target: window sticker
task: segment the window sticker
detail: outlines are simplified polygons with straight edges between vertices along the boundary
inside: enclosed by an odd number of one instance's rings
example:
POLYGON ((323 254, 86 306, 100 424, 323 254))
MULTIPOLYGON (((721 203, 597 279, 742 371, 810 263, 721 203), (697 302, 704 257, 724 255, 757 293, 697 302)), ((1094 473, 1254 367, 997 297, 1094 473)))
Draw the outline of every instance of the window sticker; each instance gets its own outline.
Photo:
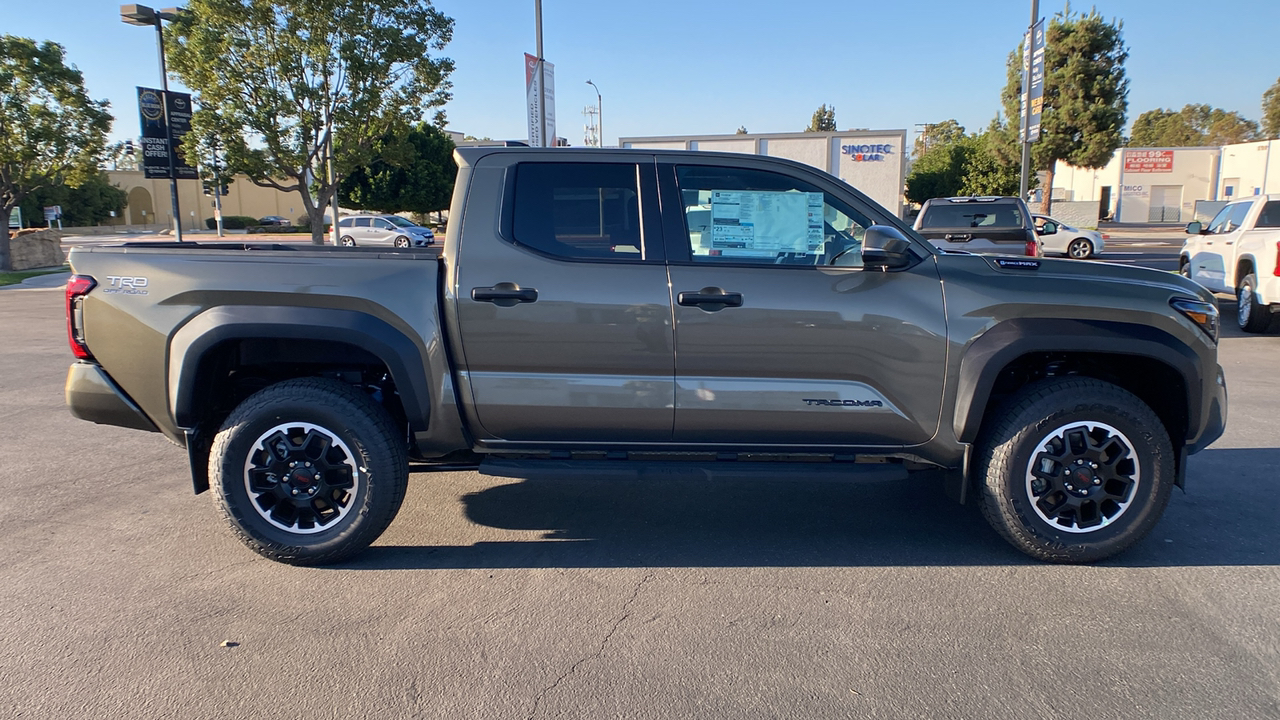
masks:
POLYGON ((824 194, 820 192, 711 190, 710 195, 710 232, 691 233, 694 255, 733 257, 773 258, 788 254, 811 254, 819 251, 823 243, 824 194))

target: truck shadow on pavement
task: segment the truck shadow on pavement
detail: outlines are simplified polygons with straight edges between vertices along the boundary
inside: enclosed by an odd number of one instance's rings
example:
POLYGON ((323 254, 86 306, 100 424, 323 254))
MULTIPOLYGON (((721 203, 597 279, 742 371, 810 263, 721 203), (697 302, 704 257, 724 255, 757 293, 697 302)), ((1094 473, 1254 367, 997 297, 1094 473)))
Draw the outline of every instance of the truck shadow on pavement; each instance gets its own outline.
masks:
MULTIPOLYGON (((532 478, 494 486, 462 498, 468 518, 479 525, 510 530, 544 532, 541 539, 454 546, 377 546, 341 567, 362 569, 677 567, 794 567, 1028 565, 1037 564, 1008 545, 987 526, 973 503, 960 507, 944 496, 938 474, 923 474, 910 480, 867 484, 834 480, 709 480, 704 477, 612 480, 531 473, 532 478)), ((1280 466, 1280 448, 1207 450, 1191 459, 1187 493, 1175 489, 1164 518, 1142 542, 1102 566, 1143 567, 1280 564, 1280 493, 1276 493, 1273 467, 1280 466)))

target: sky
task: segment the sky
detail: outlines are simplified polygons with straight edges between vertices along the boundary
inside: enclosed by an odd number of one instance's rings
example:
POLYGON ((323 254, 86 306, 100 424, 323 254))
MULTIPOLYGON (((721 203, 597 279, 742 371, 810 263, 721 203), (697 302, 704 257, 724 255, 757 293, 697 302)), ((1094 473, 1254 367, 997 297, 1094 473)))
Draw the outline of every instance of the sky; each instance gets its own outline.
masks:
MULTIPOLYGON (((821 1, 543 0, 544 56, 554 65, 558 134, 574 145, 583 145, 583 108, 597 101, 590 80, 602 91, 605 144, 616 144, 618 137, 732 133, 741 125, 753 133, 801 131, 820 104, 835 105, 838 128, 905 129, 953 118, 972 131, 985 127, 999 110, 1007 55, 1017 45, 1030 17, 1030 2, 997 0, 901 0, 891 3, 821 1)), ((1280 75, 1275 33, 1280 24, 1280 0, 1239 0, 1230 4, 1229 21, 1204 0, 1097 0, 1095 7, 1106 17, 1121 19, 1129 49, 1129 120, 1149 109, 1205 102, 1259 120, 1261 95, 1280 75)), ((535 0, 435 0, 435 6, 456 21, 453 39, 443 54, 455 60, 452 101, 445 107, 450 129, 481 137, 524 139, 527 133, 523 53, 535 53, 535 0)), ((116 118, 113 141, 138 135, 135 85, 158 86, 159 74, 154 30, 120 23, 118 3, 99 0, 44 0, 40 4, 0 0, 0 32, 63 43, 70 61, 82 71, 91 97, 110 100, 116 118)), ((1043 17, 1062 11, 1065 5, 1048 0, 1040 4, 1043 17)))

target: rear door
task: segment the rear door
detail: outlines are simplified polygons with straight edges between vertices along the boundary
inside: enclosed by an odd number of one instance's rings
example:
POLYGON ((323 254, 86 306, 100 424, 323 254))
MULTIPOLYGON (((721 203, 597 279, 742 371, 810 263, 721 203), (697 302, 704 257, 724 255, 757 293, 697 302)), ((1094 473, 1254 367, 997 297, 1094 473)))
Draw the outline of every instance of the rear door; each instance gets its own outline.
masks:
POLYGON ((751 446, 890 446, 921 443, 932 437, 938 426, 945 372, 946 332, 941 284, 932 255, 922 248, 914 267, 895 272, 862 271, 860 253, 863 232, 870 224, 888 222, 884 211, 814 174, 793 170, 785 174, 757 161, 693 160, 659 166, 676 327, 676 442, 751 446))
POLYGON ((454 291, 465 402, 475 421, 490 437, 487 441, 639 443, 671 441, 674 414, 674 348, 670 296, 662 245, 653 157, 629 153, 590 153, 589 161, 573 162, 569 151, 543 161, 526 152, 485 155, 472 170, 458 253, 454 291))

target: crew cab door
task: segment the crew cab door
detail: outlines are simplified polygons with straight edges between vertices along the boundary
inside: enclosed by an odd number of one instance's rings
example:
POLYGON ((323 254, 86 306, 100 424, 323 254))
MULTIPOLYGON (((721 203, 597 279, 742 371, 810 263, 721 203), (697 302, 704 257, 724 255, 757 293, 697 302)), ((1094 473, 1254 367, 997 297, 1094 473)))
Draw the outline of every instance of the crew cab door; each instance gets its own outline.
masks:
POLYGON ((529 154, 494 154, 481 157, 471 170, 453 285, 464 408, 490 441, 670 442, 674 416, 672 315, 661 238, 653 157, 627 153, 591 153, 578 163, 570 150, 540 159, 529 154))
POLYGON ((1192 279, 1209 289, 1219 292, 1234 292, 1234 287, 1229 285, 1233 278, 1229 277, 1228 268, 1233 265, 1236 254, 1236 245, 1242 233, 1241 229, 1252 205, 1252 200, 1228 204, 1214 217, 1191 257, 1192 279))
POLYGON ((817 173, 795 170, 783 175, 770 165, 745 158, 740 161, 700 160, 658 165, 676 326, 676 441, 688 443, 733 443, 753 446, 780 445, 902 446, 925 442, 937 431, 945 378, 946 330, 941 283, 931 254, 920 247, 915 265, 899 271, 862 270, 860 255, 862 232, 872 224, 888 222, 882 210, 817 173))

